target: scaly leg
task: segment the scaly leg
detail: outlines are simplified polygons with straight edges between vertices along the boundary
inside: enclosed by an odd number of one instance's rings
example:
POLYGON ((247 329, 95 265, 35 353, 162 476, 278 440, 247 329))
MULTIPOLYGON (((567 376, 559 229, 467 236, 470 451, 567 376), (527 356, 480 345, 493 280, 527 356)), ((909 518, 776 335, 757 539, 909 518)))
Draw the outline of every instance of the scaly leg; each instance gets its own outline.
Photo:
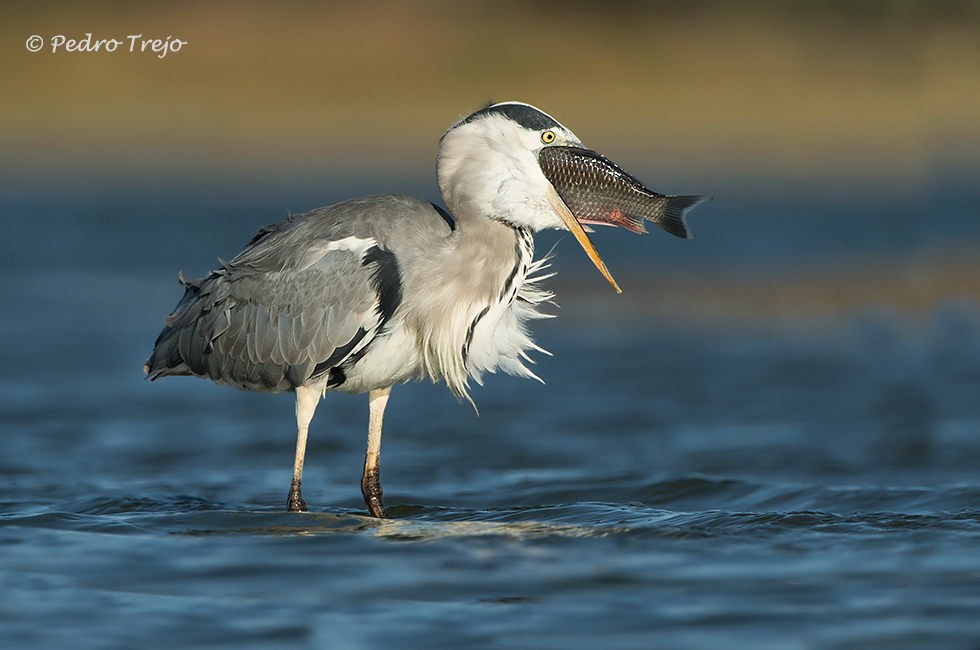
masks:
POLYGON ((373 390, 369 392, 369 429, 364 469, 361 484, 361 491, 368 509, 371 515, 378 518, 388 518, 382 498, 383 494, 380 482, 380 451, 383 414, 387 403, 391 388, 387 387, 383 389, 373 390))
POLYGON ((298 429, 297 440, 292 481, 287 500, 287 510, 291 512, 304 512, 308 509, 301 495, 301 481, 309 426, 322 392, 309 386, 301 386, 296 388, 296 414, 298 429))

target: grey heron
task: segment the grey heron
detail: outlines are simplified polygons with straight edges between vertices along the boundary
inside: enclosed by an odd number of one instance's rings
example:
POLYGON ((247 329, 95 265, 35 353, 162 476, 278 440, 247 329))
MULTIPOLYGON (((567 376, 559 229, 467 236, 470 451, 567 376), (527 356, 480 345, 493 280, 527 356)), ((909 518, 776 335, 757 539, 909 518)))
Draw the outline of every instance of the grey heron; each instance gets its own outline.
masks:
POLYGON ((193 375, 238 388, 275 393, 293 391, 296 395, 297 444, 287 509, 305 512, 301 483, 308 431, 317 403, 329 391, 369 395, 368 441, 360 489, 371 516, 387 517, 379 478, 382 419, 392 385, 414 380, 444 381, 457 398, 468 398, 469 382, 498 369, 513 375, 536 378, 526 365, 528 351, 540 350, 529 337, 526 321, 545 317, 537 308, 553 296, 540 286, 545 261, 533 257, 533 233, 545 229, 569 229, 613 288, 620 290, 586 235, 587 224, 610 224, 643 233, 645 219, 680 237, 689 238, 685 214, 704 199, 698 196, 671 196, 654 193, 609 160, 583 146, 580 140, 551 116, 523 102, 504 102, 487 106, 453 124, 440 140, 436 173, 445 209, 419 198, 400 195, 369 196, 309 211, 260 229, 239 255, 202 279, 180 279, 186 291, 161 331, 143 371, 153 379, 170 375, 193 375))

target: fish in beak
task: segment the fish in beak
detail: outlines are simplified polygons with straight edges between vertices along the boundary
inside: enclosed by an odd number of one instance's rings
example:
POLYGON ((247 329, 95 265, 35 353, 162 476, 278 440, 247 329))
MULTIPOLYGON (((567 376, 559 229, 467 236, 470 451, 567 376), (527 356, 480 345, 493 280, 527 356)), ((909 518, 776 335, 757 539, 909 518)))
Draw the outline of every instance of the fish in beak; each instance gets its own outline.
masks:
POLYGON ((687 239, 693 238, 686 224, 686 213, 708 198, 700 196, 676 196, 659 194, 648 189, 638 180, 598 153, 580 146, 548 146, 540 150, 538 157, 539 165, 552 187, 548 194, 549 202, 599 270, 620 294, 621 290, 614 280, 589 239, 583 224, 597 224, 619 226, 637 233, 647 233, 643 221, 651 221, 673 235, 687 239))

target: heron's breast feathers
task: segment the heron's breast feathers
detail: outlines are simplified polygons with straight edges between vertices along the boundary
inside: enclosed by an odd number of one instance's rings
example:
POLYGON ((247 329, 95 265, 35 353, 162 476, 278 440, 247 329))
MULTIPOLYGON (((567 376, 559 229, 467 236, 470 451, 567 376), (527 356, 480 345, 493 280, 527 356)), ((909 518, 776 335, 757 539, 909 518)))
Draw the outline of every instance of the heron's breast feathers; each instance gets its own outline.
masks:
POLYGON ((510 374, 538 379, 524 364, 531 361, 527 353, 532 350, 547 353, 533 342, 527 328, 527 321, 551 316, 538 311, 539 306, 552 298, 552 294, 539 286, 540 282, 551 275, 543 272, 547 267, 547 259, 533 261, 533 240, 530 231, 517 229, 511 265, 504 268, 498 283, 488 283, 492 275, 481 275, 482 292, 468 287, 465 275, 448 279, 442 288, 442 298, 433 293, 432 300, 442 300, 440 309, 430 303, 424 304, 416 316, 407 316, 417 335, 416 347, 422 352, 422 373, 435 381, 444 380, 457 397, 468 399, 468 383, 471 378, 480 385, 484 373, 499 369, 510 374))

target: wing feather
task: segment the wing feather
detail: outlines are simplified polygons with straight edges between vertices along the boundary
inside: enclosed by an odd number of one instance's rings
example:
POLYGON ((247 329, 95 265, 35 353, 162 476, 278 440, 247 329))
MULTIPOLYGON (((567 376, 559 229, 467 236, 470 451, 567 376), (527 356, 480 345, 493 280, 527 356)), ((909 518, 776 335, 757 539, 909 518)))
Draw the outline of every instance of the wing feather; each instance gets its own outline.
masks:
POLYGON ((402 300, 397 257, 390 251, 388 241, 448 237, 453 228, 430 203, 408 197, 384 196, 361 199, 311 211, 261 229, 240 254, 200 280, 183 280, 185 295, 167 320, 145 369, 152 378, 175 374, 194 374, 236 387, 275 392, 293 389, 326 372, 328 364, 341 364, 365 350, 402 300))
MULTIPOLYGON (((320 258, 310 265, 308 250, 298 255, 303 258, 303 268, 291 268, 288 264, 274 263, 274 256, 258 256, 244 265, 237 260, 200 282, 196 292, 169 320, 181 359, 191 373, 240 387, 275 392, 291 389, 308 381, 317 366, 327 360, 338 363, 370 341, 378 327, 379 315, 371 307, 377 299, 370 272, 362 263, 363 250, 332 249, 319 242, 320 258)), ((281 231, 268 232, 257 242, 272 244, 281 231)))
POLYGON ((262 304, 255 305, 255 317, 253 334, 255 343, 253 360, 257 363, 261 363, 271 359, 272 357, 274 342, 278 337, 277 333, 272 325, 269 312, 269 308, 262 304))

